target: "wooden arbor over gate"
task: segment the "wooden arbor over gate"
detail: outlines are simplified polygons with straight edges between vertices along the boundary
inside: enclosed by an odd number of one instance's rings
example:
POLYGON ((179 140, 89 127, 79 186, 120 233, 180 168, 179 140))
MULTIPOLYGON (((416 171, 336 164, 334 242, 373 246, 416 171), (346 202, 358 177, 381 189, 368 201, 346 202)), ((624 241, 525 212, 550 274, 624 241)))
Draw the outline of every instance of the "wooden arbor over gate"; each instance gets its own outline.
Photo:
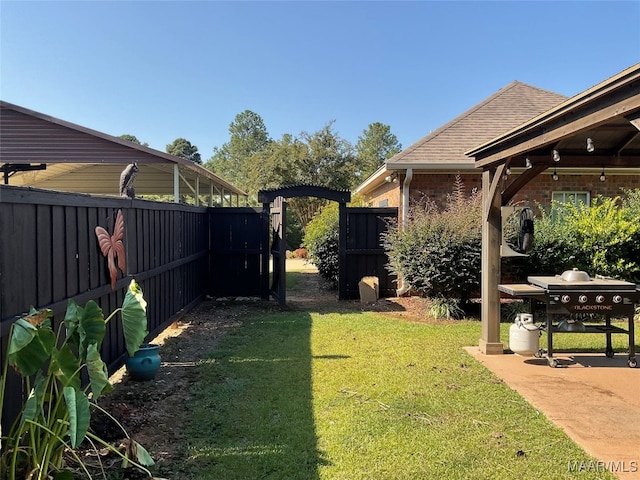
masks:
POLYGON ((503 354, 503 346, 500 340, 500 296, 498 290, 500 279, 501 208, 506 205, 518 191, 539 174, 553 165, 560 173, 563 169, 588 168, 623 171, 640 176, 640 63, 576 96, 509 132, 466 153, 475 158, 476 167, 482 168, 483 209, 482 224, 482 331, 479 346, 483 354, 503 354), (510 166, 524 167, 528 159, 532 165, 509 183, 505 181, 505 171, 510 166))
POLYGON ((264 245, 268 245, 272 259, 272 284, 269 289, 269 255, 262 255, 262 285, 263 297, 275 296, 281 306, 286 304, 286 278, 285 274, 286 246, 286 198, 303 197, 314 197, 339 202, 339 229, 340 233, 339 278, 339 299, 345 298, 345 289, 344 272, 346 245, 342 245, 346 240, 346 204, 351 200, 351 193, 347 190, 335 190, 320 186, 302 185, 258 191, 258 201, 263 204, 263 215, 271 214, 271 229, 267 231, 264 245))

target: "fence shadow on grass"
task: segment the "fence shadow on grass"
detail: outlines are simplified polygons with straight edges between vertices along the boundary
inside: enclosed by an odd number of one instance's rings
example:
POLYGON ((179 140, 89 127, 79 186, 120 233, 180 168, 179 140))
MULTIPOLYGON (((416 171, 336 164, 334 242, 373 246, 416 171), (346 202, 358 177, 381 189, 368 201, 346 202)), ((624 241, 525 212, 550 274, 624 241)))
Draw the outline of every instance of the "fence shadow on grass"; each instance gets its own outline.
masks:
POLYGON ((312 362, 345 359, 340 351, 313 357, 311 346, 312 320, 310 312, 330 313, 369 309, 356 301, 337 301, 337 293, 320 288, 317 272, 288 272, 287 306, 283 309, 273 304, 254 309, 242 320, 242 326, 231 330, 210 353, 210 359, 199 366, 190 407, 190 425, 187 430, 189 441, 185 471, 189 472, 189 478, 206 479, 252 479, 263 478, 297 480, 319 479, 319 467, 330 464, 318 444, 313 406, 312 362))
POLYGON ((313 412, 313 403, 310 336, 311 332, 311 316, 304 312, 266 312, 244 322, 242 327, 229 334, 212 354, 213 362, 203 364, 200 369, 191 427, 188 469, 198 479, 235 479, 262 478, 311 480, 319 478, 318 466, 327 463, 318 447, 313 412))

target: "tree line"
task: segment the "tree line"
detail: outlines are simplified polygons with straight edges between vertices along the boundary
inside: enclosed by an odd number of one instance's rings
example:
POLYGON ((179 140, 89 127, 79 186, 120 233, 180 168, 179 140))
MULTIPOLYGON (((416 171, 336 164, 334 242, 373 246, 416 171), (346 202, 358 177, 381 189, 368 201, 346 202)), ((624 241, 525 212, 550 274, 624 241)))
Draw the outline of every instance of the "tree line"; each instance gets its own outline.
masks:
MULTIPOLYGON (((310 184, 336 189, 352 189, 378 169, 385 161, 402 150, 402 146, 388 125, 378 122, 370 123, 359 137, 355 145, 340 137, 333 127, 334 121, 330 121, 321 129, 312 133, 303 131, 296 135, 286 133, 279 139, 272 139, 261 116, 250 110, 245 110, 235 116, 229 127, 229 140, 220 147, 214 147, 212 156, 203 163, 198 148, 185 138, 178 138, 166 147, 166 152, 198 163, 248 193, 250 204, 257 205, 257 194, 259 190, 288 186, 310 184)), ((290 199, 289 204, 302 230, 324 204, 323 200, 310 198, 290 199)), ((122 135, 121 138, 141 144, 134 135, 122 135)))

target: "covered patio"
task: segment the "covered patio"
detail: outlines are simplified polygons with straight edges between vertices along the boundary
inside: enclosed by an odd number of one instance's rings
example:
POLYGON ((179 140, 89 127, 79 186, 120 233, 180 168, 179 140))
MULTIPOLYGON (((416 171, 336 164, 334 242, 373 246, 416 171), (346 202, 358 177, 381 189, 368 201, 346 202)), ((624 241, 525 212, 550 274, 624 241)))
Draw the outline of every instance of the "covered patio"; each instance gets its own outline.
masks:
POLYGON ((606 180, 606 174, 616 172, 640 177, 640 64, 637 64, 575 96, 546 112, 488 142, 465 153, 475 159, 475 166, 482 169, 483 212, 482 217, 482 308, 481 312, 482 328, 478 351, 486 355, 503 354, 504 347, 500 340, 500 293, 498 289, 501 280, 500 251, 502 228, 501 207, 507 206, 516 193, 537 176, 551 168, 559 175, 580 168, 588 167, 601 170, 606 180), (513 179, 506 174, 510 167, 524 167, 524 172, 513 179))

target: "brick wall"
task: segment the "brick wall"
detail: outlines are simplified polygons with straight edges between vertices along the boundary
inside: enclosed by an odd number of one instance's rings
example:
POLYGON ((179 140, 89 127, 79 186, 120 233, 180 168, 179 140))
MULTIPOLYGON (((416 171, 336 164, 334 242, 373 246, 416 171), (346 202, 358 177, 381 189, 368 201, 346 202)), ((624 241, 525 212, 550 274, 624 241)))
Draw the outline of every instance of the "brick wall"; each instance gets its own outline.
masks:
MULTIPOLYGON (((430 174, 426 175, 415 175, 411 184, 411 197, 412 201, 428 199, 436 202, 439 206, 444 206, 448 195, 452 194, 454 190, 456 178, 457 174, 430 174)), ((471 194, 474 189, 481 190, 482 183, 481 174, 461 174, 460 176, 463 182, 464 188, 467 195, 471 194)))
MULTIPOLYGON (((599 181, 599 173, 591 175, 565 174, 558 172, 559 178, 556 182, 551 177, 551 170, 538 176, 517 193, 511 203, 516 204, 527 204, 534 206, 538 203, 545 206, 550 204, 553 192, 567 191, 588 192, 593 200, 597 195, 614 196, 622 194, 621 187, 632 189, 640 188, 640 175, 618 174, 606 174, 606 182, 599 181)), ((448 194, 452 193, 454 189, 456 174, 445 174, 432 173, 428 174, 415 174, 411 184, 411 196, 412 202, 425 198, 435 201, 440 205, 444 204, 448 194)), ((402 183, 405 178, 401 175, 397 182, 386 183, 376 190, 368 200, 369 204, 374 207, 382 206, 386 201, 386 206, 393 207, 398 207, 400 203, 402 183)), ((482 186, 481 173, 461 174, 466 193, 470 194, 474 188, 480 190, 482 186)))
POLYGON ((399 177, 393 182, 386 182, 376 189, 372 196, 365 199, 368 205, 372 207, 400 207, 400 201, 402 181, 404 180, 404 176, 399 177))
POLYGON ((559 179, 555 182, 551 177, 551 172, 547 171, 537 177, 516 194, 511 203, 528 202, 533 206, 536 202, 546 206, 551 202, 552 192, 569 191, 588 192, 592 200, 598 195, 614 197, 622 193, 621 188, 634 189, 640 188, 640 175, 620 175, 606 174, 606 182, 599 181, 600 174, 588 175, 570 175, 559 173, 559 179))

